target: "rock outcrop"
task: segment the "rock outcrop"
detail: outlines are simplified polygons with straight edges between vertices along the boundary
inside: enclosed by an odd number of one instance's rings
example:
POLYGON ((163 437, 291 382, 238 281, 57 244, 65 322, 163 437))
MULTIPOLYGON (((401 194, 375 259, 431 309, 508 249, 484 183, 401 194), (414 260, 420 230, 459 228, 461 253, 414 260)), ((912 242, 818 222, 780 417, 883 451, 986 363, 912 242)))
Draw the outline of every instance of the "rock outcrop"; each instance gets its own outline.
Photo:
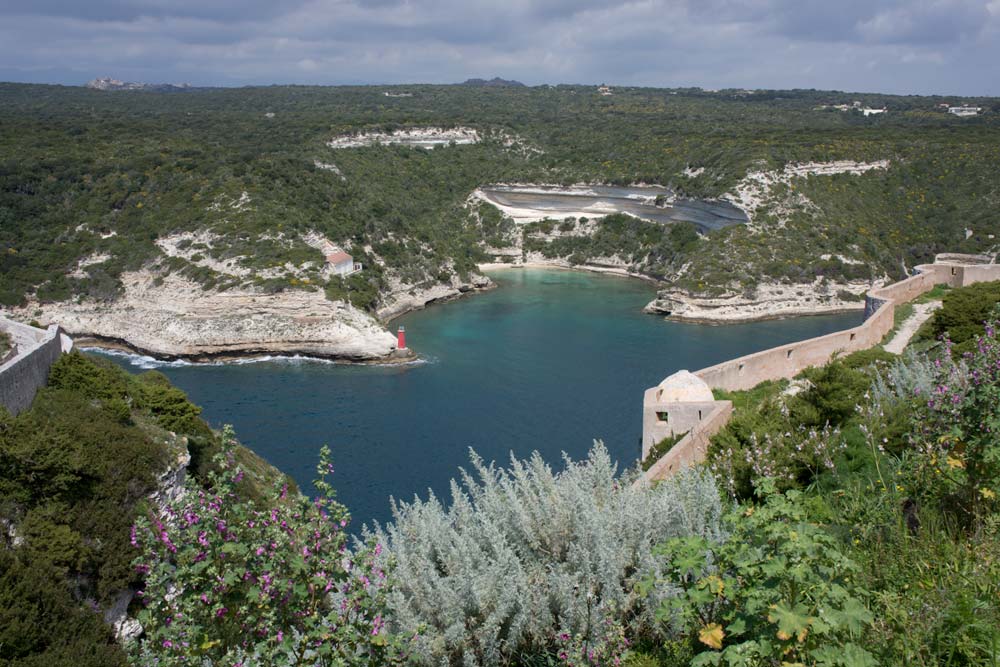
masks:
POLYGON ((306 355, 354 361, 370 361, 388 359, 396 351, 396 340, 372 316, 345 303, 328 301, 322 291, 293 290, 272 294, 243 289, 220 292, 205 291, 198 285, 178 275, 158 276, 150 272, 141 271, 123 274, 124 292, 122 297, 111 303, 88 301, 47 304, 29 304, 22 315, 60 324, 69 334, 122 342, 135 349, 163 358, 203 359, 212 357, 263 354, 306 355))
POLYGON ((454 299, 472 292, 492 289, 495 285, 488 277, 480 275, 472 275, 467 282, 455 277, 448 283, 437 283, 420 286, 412 286, 400 282, 396 282, 389 293, 384 297, 382 306, 377 310, 377 314, 380 319, 386 321, 410 311, 418 310, 432 303, 454 299))
POLYGON ((873 286, 869 282, 831 283, 824 284, 818 281, 811 284, 762 284, 753 289, 716 296, 700 296, 678 289, 668 289, 659 293, 656 298, 645 307, 646 312, 663 315, 675 320, 719 324, 782 318, 787 317, 840 312, 864 309, 863 294, 873 286))

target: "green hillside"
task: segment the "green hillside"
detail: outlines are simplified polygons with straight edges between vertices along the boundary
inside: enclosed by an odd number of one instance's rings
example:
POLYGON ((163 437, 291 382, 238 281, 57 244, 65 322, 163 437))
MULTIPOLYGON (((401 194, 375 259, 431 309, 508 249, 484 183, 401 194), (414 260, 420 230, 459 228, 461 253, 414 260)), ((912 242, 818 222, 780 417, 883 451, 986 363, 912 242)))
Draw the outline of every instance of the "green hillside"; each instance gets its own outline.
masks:
POLYGON ((749 285, 772 277, 807 283, 820 274, 837 279, 899 273, 939 251, 983 251, 992 247, 1000 226, 996 212, 1000 197, 1000 116, 996 99, 977 100, 986 111, 977 118, 956 119, 936 107, 945 98, 863 95, 816 91, 705 92, 698 89, 620 89, 602 97, 591 87, 488 88, 459 86, 406 86, 412 97, 385 97, 383 87, 277 87, 193 90, 185 93, 105 92, 69 87, 0 83, 0 304, 16 305, 33 295, 45 303, 80 296, 101 300, 116 297, 122 272, 141 268, 186 274, 211 289, 251 284, 268 291, 327 287, 331 298, 347 295, 360 305, 372 308, 387 288, 389 273, 411 284, 446 280, 490 259, 486 249, 509 240, 512 225, 495 212, 466 205, 474 188, 492 182, 665 184, 686 196, 713 198, 731 191, 749 171, 779 170, 789 163, 889 160, 889 168, 858 175, 817 176, 776 187, 752 228, 736 226, 697 237, 693 227, 614 223, 595 239, 543 251, 578 262, 619 250, 635 268, 694 290, 710 291, 734 280, 749 285), (339 134, 429 126, 476 128, 485 139, 480 143, 421 150, 392 145, 331 150, 326 143, 339 134), (322 259, 300 236, 312 230, 348 246, 367 270, 344 281, 323 281, 317 266, 295 273, 282 267, 322 259), (167 258, 154 241, 182 231, 209 231, 211 243, 189 240, 187 256, 167 258), (877 117, 816 107, 854 100, 890 111, 877 117), (199 259, 238 259, 239 277, 216 272, 199 259), (343 176, 315 165, 334 164, 343 176))
MULTIPOLYGON (((214 468, 212 458, 221 451, 220 438, 200 418, 201 411, 156 371, 133 377, 110 362, 75 352, 64 356, 53 366, 48 385, 39 392, 30 409, 14 417, 0 409, 0 665, 84 665, 96 667, 125 664, 125 658, 102 617, 122 592, 141 586, 142 578, 131 564, 137 554, 130 544, 130 528, 138 517, 161 511, 151 494, 165 490, 165 474, 178 469, 190 457, 188 472, 199 482, 207 482, 214 468)), ((234 456, 247 473, 238 492, 247 499, 257 498, 276 481, 287 479, 253 453, 240 446, 234 456)))

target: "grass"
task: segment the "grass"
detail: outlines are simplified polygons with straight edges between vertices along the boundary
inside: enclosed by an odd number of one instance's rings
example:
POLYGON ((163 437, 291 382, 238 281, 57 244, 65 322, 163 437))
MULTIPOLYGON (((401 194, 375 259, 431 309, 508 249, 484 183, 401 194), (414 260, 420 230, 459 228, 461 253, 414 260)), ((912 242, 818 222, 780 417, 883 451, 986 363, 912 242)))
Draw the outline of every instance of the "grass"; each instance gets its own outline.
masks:
POLYGON ((909 303, 917 304, 942 300, 944 296, 951 291, 951 287, 945 284, 937 284, 929 291, 917 297, 909 303))
POLYGON ((760 405, 764 401, 778 395, 788 387, 789 383, 787 379, 764 381, 751 389, 738 391, 730 391, 719 389, 713 389, 714 400, 730 400, 733 404, 734 410, 739 410, 760 405))
POLYGON ((648 470, 661 458, 665 455, 681 440, 687 435, 689 431, 670 435, 654 445, 647 456, 642 462, 642 471, 648 470))

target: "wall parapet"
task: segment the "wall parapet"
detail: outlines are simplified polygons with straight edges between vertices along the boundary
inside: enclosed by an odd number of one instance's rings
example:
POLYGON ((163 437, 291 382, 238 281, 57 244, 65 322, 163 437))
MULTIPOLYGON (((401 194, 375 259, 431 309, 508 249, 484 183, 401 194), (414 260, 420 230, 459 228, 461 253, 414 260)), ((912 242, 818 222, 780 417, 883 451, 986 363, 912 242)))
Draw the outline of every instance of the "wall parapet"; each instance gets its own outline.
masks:
MULTIPOLYGON (((863 322, 855 327, 822 336, 780 346, 730 360, 699 370, 694 373, 712 388, 730 391, 746 390, 768 380, 789 379, 810 367, 822 365, 838 354, 847 354, 871 348, 879 344, 894 327, 895 307, 910 301, 941 283, 956 288, 979 282, 1000 280, 1000 265, 980 263, 977 257, 975 262, 940 261, 916 267, 917 274, 898 282, 870 290, 866 296, 866 308, 863 322)), ((704 460, 709 438, 724 427, 732 413, 731 404, 728 410, 719 409, 699 413, 700 419, 695 427, 640 478, 639 483, 661 479, 672 474, 683 465, 691 465, 704 460)), ((643 455, 657 442, 657 436, 668 431, 666 423, 657 419, 656 407, 652 402, 655 393, 649 390, 644 395, 643 455)), ((942 255, 950 260, 962 256, 942 255)))
POLYGON ((72 340, 56 325, 52 325, 45 329, 39 329, 0 317, 0 328, 9 333, 17 347, 16 354, 0 366, 0 404, 14 415, 29 408, 38 390, 46 384, 52 364, 64 353, 72 350, 72 340))

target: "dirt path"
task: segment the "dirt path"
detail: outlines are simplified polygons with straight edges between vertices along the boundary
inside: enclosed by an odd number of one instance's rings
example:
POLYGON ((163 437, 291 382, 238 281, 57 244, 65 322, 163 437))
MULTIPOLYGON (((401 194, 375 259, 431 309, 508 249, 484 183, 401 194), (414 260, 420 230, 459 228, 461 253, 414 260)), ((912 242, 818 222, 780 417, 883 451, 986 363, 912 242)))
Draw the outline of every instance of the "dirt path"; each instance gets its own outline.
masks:
POLYGON ((928 320, 932 315, 941 305, 941 301, 932 301, 914 305, 914 312, 902 323, 894 336, 884 347, 885 350, 894 354, 901 354, 913 336, 924 322, 928 320))

